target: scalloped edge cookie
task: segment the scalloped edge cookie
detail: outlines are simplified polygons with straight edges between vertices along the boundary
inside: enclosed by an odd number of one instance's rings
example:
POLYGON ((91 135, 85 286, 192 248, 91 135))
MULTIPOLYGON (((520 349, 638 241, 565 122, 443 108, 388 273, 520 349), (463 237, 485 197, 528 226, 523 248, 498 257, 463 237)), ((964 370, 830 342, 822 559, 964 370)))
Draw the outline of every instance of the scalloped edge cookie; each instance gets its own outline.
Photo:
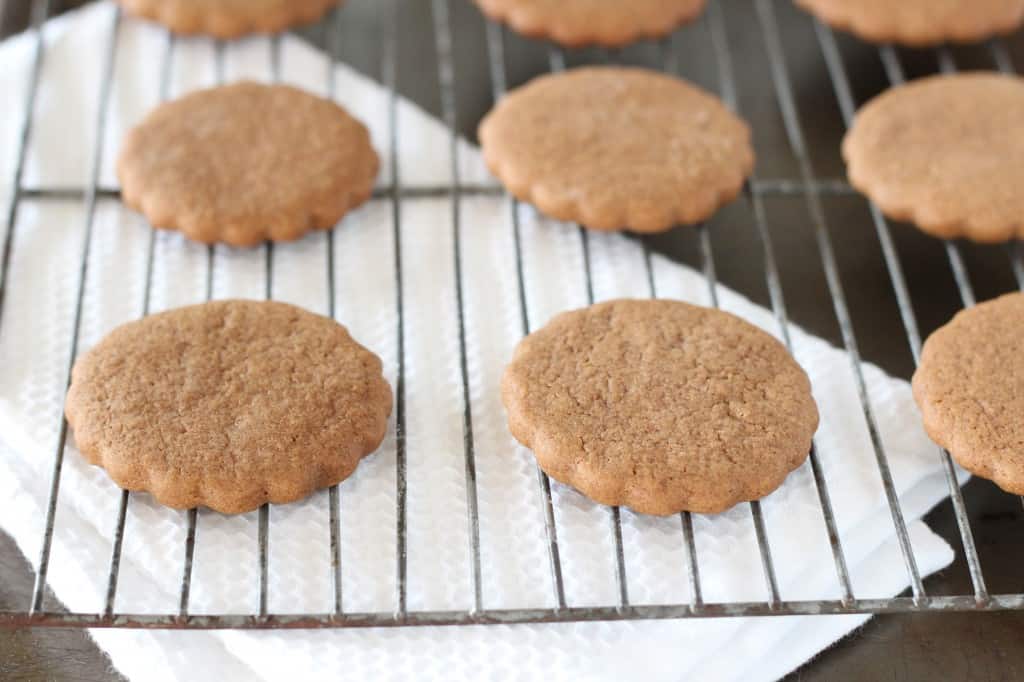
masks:
POLYGON ((203 0, 199 2, 187 0, 115 0, 130 14, 162 24, 174 33, 185 35, 201 34, 227 40, 253 33, 278 33, 291 27, 315 22, 345 0, 274 0, 262 2, 258 0, 247 0, 243 2, 224 2, 217 0, 203 0))
POLYGON ((534 453, 541 470, 601 504, 627 506, 642 514, 666 515, 684 511, 716 514, 744 501, 762 498, 779 487, 808 457, 819 417, 807 374, 774 336, 732 314, 674 300, 613 300, 561 314, 520 342, 502 378, 502 395, 512 436, 534 453))
POLYGON ((566 47, 580 47, 588 45, 619 47, 639 40, 664 37, 680 26, 696 19, 703 11, 707 0, 646 0, 642 2, 595 3, 585 0, 474 0, 484 14, 492 20, 507 24, 518 33, 533 38, 549 39, 566 47))
POLYGON ((1020 332, 1024 327, 1024 293, 1016 292, 987 301, 957 313, 952 320, 929 336, 923 347, 920 364, 913 377, 913 394, 921 411, 926 433, 964 468, 976 475, 991 480, 1008 493, 1024 495, 1024 421, 1020 420, 1023 404, 1021 388, 1024 383, 1024 346, 1020 332))
POLYGON ((918 0, 918 7, 909 7, 915 0, 876 0, 872 4, 861 0, 795 0, 796 4, 831 26, 851 33, 868 42, 883 44, 894 43, 911 47, 928 47, 946 42, 967 43, 978 42, 996 35, 1011 33, 1024 24, 1024 0, 998 0, 986 3, 997 7, 986 7, 978 0, 960 0, 958 8, 945 7, 938 12, 934 0, 918 0))
POLYGON ((1024 236, 1024 197, 1019 188, 1024 185, 1024 78, 991 72, 969 72, 960 74, 929 76, 883 92, 862 107, 842 142, 842 151, 850 184, 874 202, 891 219, 911 222, 924 232, 943 239, 963 237, 982 243, 997 243, 1024 236))
POLYGON ((266 240, 290 242, 314 230, 332 229, 344 215, 370 199, 380 164, 366 127, 335 103, 294 87, 244 82, 197 91, 158 107, 125 136, 117 166, 124 204, 143 213, 154 227, 180 231, 190 239, 204 243, 224 242, 236 246, 254 246, 266 240))
POLYGON ((538 77, 504 96, 480 123, 478 134, 487 165, 512 195, 551 217, 601 231, 626 229, 641 233, 660 233, 680 224, 701 223, 738 196, 755 163, 750 126, 713 95, 688 82, 649 69, 604 66, 579 68, 538 77))
POLYGON ((244 513, 267 503, 289 503, 350 477, 362 458, 378 449, 386 434, 393 394, 382 373, 381 359, 354 340, 338 322, 288 304, 269 301, 225 300, 174 309, 119 326, 76 360, 64 410, 81 454, 91 463, 103 467, 118 486, 128 490, 150 492, 162 505, 182 509, 204 506, 223 513, 244 513))

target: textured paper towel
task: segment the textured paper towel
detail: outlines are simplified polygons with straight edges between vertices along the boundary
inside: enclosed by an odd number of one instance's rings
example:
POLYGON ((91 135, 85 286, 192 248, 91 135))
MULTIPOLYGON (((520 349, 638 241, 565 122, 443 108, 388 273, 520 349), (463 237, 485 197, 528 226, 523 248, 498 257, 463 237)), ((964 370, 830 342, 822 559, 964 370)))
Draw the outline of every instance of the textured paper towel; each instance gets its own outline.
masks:
MULTIPOLYGON (((861 616, 317 632, 93 632, 118 669, 132 679, 242 679, 624 679, 773 679, 789 671, 867 619, 861 616)), ((473 596, 466 500, 451 201, 443 198, 403 199, 401 213, 406 343, 409 609, 467 609, 473 596)), ((467 353, 478 482, 484 606, 490 608, 553 606, 540 494, 532 456, 509 437, 499 399, 499 376, 522 332, 509 204, 501 197, 463 197, 461 211, 467 353)), ((37 557, 60 416, 86 216, 81 200, 21 202, 0 334, 0 522, 30 559, 37 557)), ((810 374, 823 418, 817 441, 857 596, 892 596, 907 584, 847 356, 794 327, 795 355, 810 374)), ((50 23, 24 183, 29 187, 81 187, 89 181, 105 43, 114 25, 114 5, 101 2, 50 23)), ((346 219, 334 234, 336 316, 382 357, 391 382, 397 374, 395 246, 391 200, 376 200, 346 219)), ((340 487, 344 608, 354 611, 391 611, 395 605, 395 441, 393 429, 382 448, 340 487)), ((65 605, 76 611, 101 611, 119 493, 100 469, 91 468, 68 446, 50 565, 50 583, 65 605)), ((101 198, 93 224, 80 333, 80 351, 143 310, 149 230, 141 217, 101 198)), ((327 495, 322 492, 299 504, 271 508, 269 607, 272 612, 327 612, 332 604, 327 495)), ((806 465, 762 504, 784 599, 835 598, 840 592, 812 477, 806 465)), ((159 507, 143 494, 130 501, 116 609, 120 612, 175 612, 184 552, 185 514, 159 507)), ((256 513, 232 518, 200 511, 191 603, 192 613, 252 613, 258 604, 256 513)), ((915 520, 947 494, 936 451, 922 432, 907 384, 864 365, 871 399, 908 520, 915 520)), ((575 227, 546 221, 524 206, 520 209, 526 296, 531 327, 586 301, 581 242, 575 227)), ((569 605, 580 606, 617 603, 609 511, 556 483, 553 493, 569 605)), ((100 184, 115 187, 114 162, 123 131, 157 103, 166 35, 153 25, 123 19, 118 25, 115 76, 102 143, 100 184)), ((762 600, 766 594, 748 505, 718 516, 693 518, 704 596, 707 601, 762 600)), ((679 518, 648 518, 623 510, 622 521, 630 598, 636 604, 679 602, 689 599, 679 518)), ((293 37, 281 40, 282 80, 324 94, 331 73, 339 101, 368 124, 385 165, 380 182, 391 181, 387 90, 343 65, 331 69, 325 56, 293 37)), ((398 107, 398 162, 406 188, 450 182, 449 134, 441 124, 403 100, 398 107)), ((156 238, 149 309, 155 311, 204 300, 208 270, 207 249, 162 232, 156 238)), ((328 294, 326 234, 274 248, 273 296, 324 313, 328 294)), ((649 296, 643 253, 637 243, 616 234, 590 237, 595 297, 649 296)), ((217 248, 213 260, 213 295, 260 298, 266 285, 265 251, 217 248)), ((196 39, 177 42, 170 71, 173 96, 215 82, 213 43, 196 39)), ((31 65, 32 37, 20 36, 0 45, 0 88, 14 104, 23 100, 31 65)), ((255 37, 225 47, 226 79, 271 77, 271 41, 255 37)), ((654 257, 658 295, 707 304, 706 280, 691 269, 654 257)), ((952 561, 951 549, 917 520, 909 526, 921 570, 928 574, 952 561)), ((0 178, 8 189, 17 151, 20 107, 0 106, 0 178)), ((718 293, 723 307, 777 334, 771 313, 721 286, 718 293)), ((459 142, 459 166, 463 182, 491 182, 475 147, 459 142)))

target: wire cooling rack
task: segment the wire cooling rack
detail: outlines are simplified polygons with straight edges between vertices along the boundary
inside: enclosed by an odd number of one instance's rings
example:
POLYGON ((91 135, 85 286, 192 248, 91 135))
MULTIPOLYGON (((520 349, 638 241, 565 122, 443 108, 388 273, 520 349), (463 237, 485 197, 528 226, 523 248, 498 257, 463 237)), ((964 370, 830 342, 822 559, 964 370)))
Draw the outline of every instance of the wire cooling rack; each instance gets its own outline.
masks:
MULTIPOLYGON (((839 599, 811 601, 781 599, 760 504, 750 503, 767 595, 763 601, 713 603, 702 599, 700 568, 690 513, 679 515, 690 599, 687 603, 630 604, 619 510, 611 509, 618 602, 601 607, 571 607, 567 603, 549 478, 537 468, 538 485, 543 501, 554 608, 486 609, 483 605, 479 524, 460 249, 460 211, 453 210, 454 257, 463 406, 462 423, 474 607, 464 611, 420 611, 407 608, 408 583, 405 436, 405 345, 402 249, 402 200, 415 197, 448 197, 456 209, 463 196, 504 194, 499 186, 463 184, 459 175, 452 26, 449 0, 432 0, 433 34, 437 55, 441 110, 450 133, 452 182, 446 186, 404 187, 398 169, 397 65, 400 0, 379 3, 382 79, 390 94, 388 111, 393 177, 373 198, 391 203, 395 249, 398 368, 396 391, 397 610, 385 612, 347 612, 342 606, 339 496, 337 486, 329 490, 329 537, 333 585, 333 612, 291 615, 269 613, 267 608, 269 507, 259 509, 259 605, 252 615, 190 615, 189 610, 198 513, 186 511, 188 528, 182 554, 179 608, 176 613, 149 615, 119 613, 114 609, 130 493, 122 491, 112 546, 103 613, 67 613, 45 608, 46 585, 68 428, 62 419, 54 458, 44 530, 34 588, 23 611, 0 611, 0 628, 32 626, 142 628, 314 628, 557 622, 769 615, 1024 610, 1024 594, 992 594, 987 588, 971 525, 949 453, 937 449, 946 477, 973 590, 969 594, 931 595, 925 590, 861 370, 861 358, 822 201, 825 196, 854 194, 845 182, 820 179, 814 170, 785 55, 773 0, 755 0, 753 5, 766 50, 775 100, 798 176, 769 182, 752 175, 744 193, 753 217, 754 235, 761 247, 771 305, 785 343, 790 344, 786 306, 765 205, 766 198, 783 195, 804 199, 845 349, 849 360, 910 587, 910 595, 886 599, 856 597, 830 502, 829 487, 813 446, 809 461, 841 593, 839 599)), ((85 218, 68 373, 77 351, 93 226, 98 200, 118 198, 118 189, 99 186, 101 151, 114 70, 120 12, 115 13, 105 46, 89 184, 80 188, 26 188, 22 181, 37 92, 46 54, 43 26, 51 11, 49 0, 32 0, 34 54, 29 86, 21 106, 24 111, 0 260, 0 325, 7 295, 7 274, 18 245, 14 227, 22 200, 82 200, 85 218)), ((889 223, 875 206, 869 206, 913 359, 919 360, 921 335, 889 223)), ((720 95, 735 110, 739 101, 737 74, 720 0, 711 1, 702 23, 712 47, 720 95)), ((832 30, 815 21, 814 30, 844 122, 849 126, 856 108, 850 79, 832 30)), ((494 100, 507 90, 504 28, 490 22, 486 26, 486 50, 494 100)), ((515 199, 508 198, 514 240, 522 332, 530 332, 523 272, 519 219, 515 199)), ((943 244, 964 306, 974 305, 975 298, 959 246, 951 241, 943 244)), ((709 230, 702 226, 695 231, 711 300, 717 306, 716 270, 709 230)), ((906 80, 898 51, 883 45, 878 53, 891 86, 906 80)), ((1007 73, 1014 69, 1006 44, 996 39, 985 46, 992 66, 1007 73)), ((176 38, 166 33, 161 95, 167 97, 176 38)), ((1024 258, 1019 243, 1009 248, 1010 264, 1019 287, 1024 288, 1024 258)), ((949 74, 958 70, 951 50, 940 46, 933 52, 938 70, 949 74)), ((587 231, 579 229, 589 301, 594 301, 587 231)), ((675 73, 678 59, 670 39, 657 44, 664 70, 675 73)), ((338 58, 338 13, 323 24, 331 57, 338 58)), ((546 46, 550 70, 566 69, 566 55, 559 47, 546 46)), ((334 281, 333 233, 328 233, 328 279, 334 281)), ((649 251, 645 247, 650 294, 657 295, 649 251)), ((147 291, 152 277, 154 237, 148 248, 147 291)), ((266 245, 267 275, 273 268, 273 244, 266 245)), ((223 79, 223 45, 217 50, 218 78, 223 79)), ((275 44, 272 70, 280 72, 279 45, 275 44)), ((330 315, 335 310, 334 285, 328 287, 330 315)), ((614 53, 598 52, 598 60, 612 61, 614 53)), ((328 74, 327 89, 333 95, 334 79, 328 74)), ((212 296, 212 275, 207 279, 207 297, 212 296)), ((208 253, 212 273, 213 248, 208 253)))

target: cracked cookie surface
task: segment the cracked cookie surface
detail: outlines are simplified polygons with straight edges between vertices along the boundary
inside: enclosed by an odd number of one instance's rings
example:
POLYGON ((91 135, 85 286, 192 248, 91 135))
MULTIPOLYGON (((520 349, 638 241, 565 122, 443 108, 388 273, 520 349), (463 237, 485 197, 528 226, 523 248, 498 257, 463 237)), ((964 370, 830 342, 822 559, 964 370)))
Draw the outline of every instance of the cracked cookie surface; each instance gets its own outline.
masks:
POLYGON ((92 463, 101 466, 122 489, 150 491, 160 503, 176 508, 203 506, 225 513, 242 513, 267 503, 289 503, 348 478, 363 457, 377 449, 384 437, 392 404, 391 389, 382 375, 380 358, 354 341, 343 326, 327 318, 284 303, 228 300, 175 309, 118 327, 76 361, 64 410, 80 451, 92 463))
POLYGON ((624 505, 642 513, 664 515, 684 511, 719 513, 742 501, 761 498, 780 486, 788 474, 807 458, 819 417, 807 375, 775 337, 728 313, 669 300, 616 300, 561 314, 520 343, 503 377, 502 394, 513 436, 532 450, 544 472, 602 504, 624 505))

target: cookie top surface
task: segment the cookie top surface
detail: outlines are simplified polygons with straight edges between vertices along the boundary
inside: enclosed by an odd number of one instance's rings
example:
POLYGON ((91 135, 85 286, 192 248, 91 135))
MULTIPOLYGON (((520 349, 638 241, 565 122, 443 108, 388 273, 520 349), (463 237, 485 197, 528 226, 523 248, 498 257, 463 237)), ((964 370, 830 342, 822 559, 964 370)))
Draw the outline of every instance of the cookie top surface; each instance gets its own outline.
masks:
POLYGON ((712 95, 687 82, 649 70, 618 67, 586 67, 538 78, 506 95, 481 122, 479 136, 487 164, 512 194, 559 220, 573 221, 597 230, 629 229, 638 232, 660 232, 679 224, 692 224, 707 219, 723 204, 735 198, 754 165, 749 126, 712 95))
POLYGON ((811 12, 830 25, 853 33, 865 40, 877 43, 894 43, 919 47, 949 42, 977 42, 993 35, 1011 32, 1024 23, 1024 0, 796 0, 796 4, 811 12))
POLYGON ((391 388, 382 376, 380 359, 353 340, 342 326, 329 319, 284 303, 228 300, 187 307, 153 315, 117 328, 75 362, 65 410, 79 448, 87 459, 105 469, 123 489, 150 491, 161 503, 178 509, 203 505, 228 514, 249 511, 267 502, 288 503, 349 477, 361 458, 376 449, 384 437, 392 403, 391 388))
POLYGON ((851 183, 875 202, 891 218, 913 222, 924 231, 942 238, 966 237, 979 242, 996 242, 1024 236, 1024 89, 1024 78, 990 73, 931 76, 882 93, 862 108, 842 144, 851 183))
POLYGON ((603 504, 628 506, 639 512, 665 515, 682 510, 716 514, 742 501, 763 497, 778 487, 788 474, 807 458, 819 417, 807 376, 777 339, 732 314, 667 300, 617 300, 562 314, 521 342, 503 377, 502 394, 513 436, 534 452, 543 471, 603 504))
POLYGON ((126 135, 117 166, 124 202, 143 213, 154 226, 179 230, 192 239, 208 243, 217 241, 245 247, 266 240, 294 240, 312 229, 330 229, 348 211, 369 199, 380 164, 365 126, 334 103, 290 86, 241 83, 199 91, 158 107, 126 135))
POLYGON ((707 0, 632 0, 625 2, 618 0, 475 0, 476 4, 491 19, 509 24, 515 31, 530 37, 549 39, 569 47, 576 47, 585 45, 620 46, 643 39, 662 37, 670 33, 678 26, 694 19, 703 11, 707 0))
POLYGON ((1024 293, 1012 293, 961 311, 950 322, 933 333, 924 344, 920 365, 913 378, 913 394, 922 412, 925 427, 930 437, 947 450, 960 465, 979 476, 992 480, 1005 490, 1015 494, 1024 494, 1024 376, 1024 293))
POLYGON ((275 33, 296 25, 311 23, 344 0, 116 0, 131 14, 159 22, 175 33, 184 34, 204 34, 224 39, 231 39, 250 33, 275 33))

